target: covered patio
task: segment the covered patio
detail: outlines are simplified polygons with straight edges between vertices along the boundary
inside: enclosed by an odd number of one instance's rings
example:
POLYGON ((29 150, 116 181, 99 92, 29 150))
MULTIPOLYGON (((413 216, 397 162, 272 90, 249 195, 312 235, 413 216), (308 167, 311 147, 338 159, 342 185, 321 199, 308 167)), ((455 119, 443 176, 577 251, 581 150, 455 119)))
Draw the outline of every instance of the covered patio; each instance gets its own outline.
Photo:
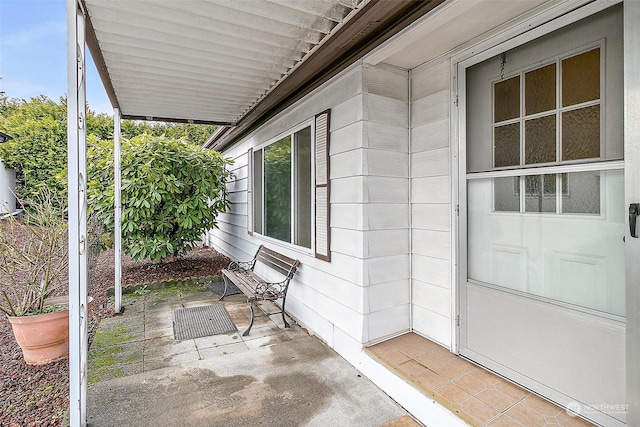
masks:
MULTIPOLYGON (((85 68, 86 46, 90 51, 114 110, 115 170, 115 222, 120 223, 120 186, 119 167, 120 119, 210 124, 221 126, 206 145, 220 150, 234 138, 247 133, 327 81, 377 45, 388 39, 437 6, 442 0, 423 1, 336 0, 308 1, 239 2, 227 0, 179 2, 167 1, 145 2, 105 2, 97 0, 67 0, 68 56, 68 153, 70 286, 70 425, 86 425, 87 349, 86 197, 85 68)), ((122 308, 121 271, 116 261, 116 279, 115 312, 122 308)), ((120 256, 121 238, 117 230, 115 236, 116 260, 120 256)))
MULTIPOLYGON (((439 0, 223 0, 106 2, 99 0, 67 0, 70 305, 70 425, 87 424, 86 221, 85 54, 90 51, 114 110, 116 231, 120 224, 119 129, 121 119, 211 124, 220 126, 204 145, 234 159, 230 212, 220 215, 219 227, 205 234, 206 244, 239 261, 264 243, 301 262, 287 305, 287 313, 426 425, 589 425, 631 426, 638 418, 638 303, 635 220, 638 194, 638 79, 640 6, 635 1, 545 0, 522 2, 439 0), (535 227, 521 240, 509 220, 564 225, 552 234, 568 245, 564 249, 548 243, 533 251, 525 240, 543 235, 535 227), (594 132, 577 137, 576 145, 591 144, 594 152, 564 153, 571 110, 597 111, 584 120, 594 132), (588 173, 594 209, 572 212, 564 179, 588 173), (564 89, 583 77, 585 68, 592 77, 593 91, 566 103, 564 89), (539 111, 525 103, 539 92, 526 77, 552 69, 542 85, 548 98, 539 111), (528 206, 531 176, 541 179, 552 207, 528 206), (586 283, 605 294, 615 281, 615 309, 600 307, 608 299, 581 286, 586 283), (543 118, 549 119, 544 136, 525 129, 543 118), (495 233, 473 220, 487 217, 500 228, 495 233), (488 231, 479 248, 474 230, 488 231), (605 258, 619 266, 604 275, 605 258), (597 243, 605 234, 615 251, 597 243), (571 81, 571 61, 582 64, 571 81), (511 205, 501 206, 500 191, 508 195, 511 205), (471 266, 478 264, 486 275, 474 276, 471 266), (505 83, 511 82, 509 96, 499 96, 505 83), (503 104, 512 106, 508 115, 499 115, 503 104), (593 226, 611 224, 606 233, 593 226), (534 159, 547 149, 545 162, 534 159), (579 242, 590 232, 589 246, 579 242)), ((116 232, 115 312, 123 306, 119 267, 120 235, 116 232)))

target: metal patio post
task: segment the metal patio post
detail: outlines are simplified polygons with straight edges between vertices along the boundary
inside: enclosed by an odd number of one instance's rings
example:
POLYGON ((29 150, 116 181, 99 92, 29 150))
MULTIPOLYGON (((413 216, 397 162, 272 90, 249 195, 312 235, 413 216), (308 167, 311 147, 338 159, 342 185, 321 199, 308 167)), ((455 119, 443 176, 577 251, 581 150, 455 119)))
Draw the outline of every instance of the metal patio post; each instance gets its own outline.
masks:
POLYGON ((115 271, 115 305, 114 309, 115 313, 120 313, 122 306, 122 285, 121 280, 122 276, 121 253, 121 162, 121 116, 119 108, 114 108, 114 199, 114 249, 115 271))
POLYGON ((88 338, 87 327, 87 237, 86 210, 86 107, 85 68, 85 14, 77 0, 67 0, 67 68, 68 82, 67 95, 68 201, 68 229, 69 241, 68 245, 69 265, 69 377, 70 402, 69 413, 71 427, 86 426, 87 355, 88 338))

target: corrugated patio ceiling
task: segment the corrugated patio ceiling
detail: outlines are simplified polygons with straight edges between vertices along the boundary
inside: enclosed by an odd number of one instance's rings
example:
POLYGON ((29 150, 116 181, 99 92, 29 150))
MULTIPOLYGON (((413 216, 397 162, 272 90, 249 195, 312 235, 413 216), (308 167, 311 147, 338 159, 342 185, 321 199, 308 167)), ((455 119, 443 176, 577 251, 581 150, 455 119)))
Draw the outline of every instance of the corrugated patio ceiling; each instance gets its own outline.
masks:
POLYGON ((311 56, 314 52, 371 0, 151 0, 121 1, 83 0, 90 23, 88 44, 112 103, 125 118, 213 123, 235 125, 284 79, 311 56))

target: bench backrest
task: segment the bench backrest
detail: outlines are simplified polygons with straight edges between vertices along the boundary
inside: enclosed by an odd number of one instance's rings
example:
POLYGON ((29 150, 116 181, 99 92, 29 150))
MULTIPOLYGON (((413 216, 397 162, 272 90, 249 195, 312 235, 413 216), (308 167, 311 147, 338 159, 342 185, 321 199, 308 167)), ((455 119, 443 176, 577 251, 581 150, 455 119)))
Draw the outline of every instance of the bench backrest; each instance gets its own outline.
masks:
POLYGON ((263 245, 261 245, 255 255, 252 268, 255 267, 255 263, 259 262, 281 274, 289 280, 292 278, 295 273, 300 262, 267 248, 263 245))

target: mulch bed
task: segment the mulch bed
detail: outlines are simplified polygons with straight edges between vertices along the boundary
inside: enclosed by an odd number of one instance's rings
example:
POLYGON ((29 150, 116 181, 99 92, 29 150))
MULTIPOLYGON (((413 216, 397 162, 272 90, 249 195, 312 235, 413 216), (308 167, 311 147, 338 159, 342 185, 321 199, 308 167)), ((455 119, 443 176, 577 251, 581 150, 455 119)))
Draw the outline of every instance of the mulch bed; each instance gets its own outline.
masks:
MULTIPOLYGON (((0 427, 61 426, 69 405, 68 359, 42 366, 30 366, 23 362, 21 351, 13 337, 10 324, 4 315, 0 315, 0 427)), ((123 286, 172 279, 218 275, 221 269, 228 265, 229 259, 210 248, 196 248, 187 254, 184 258, 171 262, 156 264, 149 261, 133 261, 127 255, 122 258, 123 286)), ((100 319, 113 316, 113 307, 108 304, 107 289, 114 286, 114 257, 113 250, 106 250, 99 255, 91 280, 89 294, 95 299, 90 308, 89 321, 90 342, 100 319)))

